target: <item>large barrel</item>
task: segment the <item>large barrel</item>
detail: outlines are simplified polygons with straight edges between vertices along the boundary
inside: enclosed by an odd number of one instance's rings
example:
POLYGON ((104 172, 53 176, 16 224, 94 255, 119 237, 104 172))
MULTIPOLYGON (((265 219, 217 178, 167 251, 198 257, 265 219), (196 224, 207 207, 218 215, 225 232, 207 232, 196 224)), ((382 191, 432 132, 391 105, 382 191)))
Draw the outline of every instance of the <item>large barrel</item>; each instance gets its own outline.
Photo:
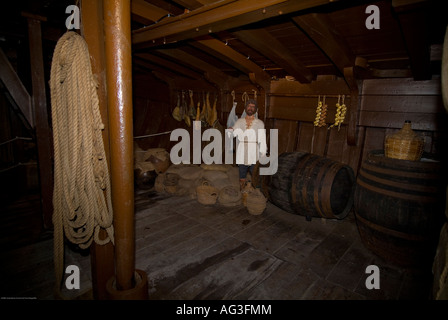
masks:
POLYGON ((377 150, 369 152, 361 167, 357 179, 354 203, 355 215, 359 232, 362 240, 366 247, 386 260, 399 265, 409 267, 422 267, 430 264, 433 259, 439 233, 444 219, 445 189, 441 163, 428 157, 424 157, 419 161, 398 160, 385 157, 383 150, 377 150))
POLYGON ((278 207, 290 213, 301 215, 308 217, 318 217, 334 219, 342 219, 346 217, 352 208, 355 185, 355 177, 352 168, 339 162, 313 154, 302 152, 287 152, 279 155, 277 172, 271 176, 258 176, 258 168, 254 169, 255 186, 259 186, 271 202, 278 207))

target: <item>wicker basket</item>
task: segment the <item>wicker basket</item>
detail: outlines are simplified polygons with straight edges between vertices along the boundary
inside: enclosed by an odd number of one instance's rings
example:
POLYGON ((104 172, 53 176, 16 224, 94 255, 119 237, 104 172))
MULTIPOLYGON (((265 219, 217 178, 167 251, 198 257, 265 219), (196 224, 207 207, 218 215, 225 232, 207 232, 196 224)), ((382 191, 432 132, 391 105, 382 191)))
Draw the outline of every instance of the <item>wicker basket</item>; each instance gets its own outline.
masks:
POLYGON ((248 195, 246 201, 246 206, 249 213, 253 215, 259 215, 263 213, 266 207, 266 199, 260 190, 261 189, 255 189, 255 191, 248 193, 248 195))
POLYGON ((218 202, 222 205, 227 207, 231 207, 241 205, 242 203, 242 195, 238 187, 234 186, 225 186, 220 190, 218 198, 218 202))
POLYGON ((202 184, 196 187, 196 194, 198 202, 205 205, 215 204, 217 200, 219 191, 218 189, 210 185, 207 181, 203 181, 202 184))
POLYGON ((165 191, 171 194, 172 194, 176 193, 178 186, 178 182, 180 178, 181 177, 177 174, 173 173, 167 173, 165 176, 164 182, 164 187, 165 191))
POLYGON ((412 130, 410 121, 405 121, 405 122, 401 130, 394 134, 387 136, 385 140, 385 157, 403 160, 419 161, 421 159, 423 151, 423 139, 420 137, 412 130))

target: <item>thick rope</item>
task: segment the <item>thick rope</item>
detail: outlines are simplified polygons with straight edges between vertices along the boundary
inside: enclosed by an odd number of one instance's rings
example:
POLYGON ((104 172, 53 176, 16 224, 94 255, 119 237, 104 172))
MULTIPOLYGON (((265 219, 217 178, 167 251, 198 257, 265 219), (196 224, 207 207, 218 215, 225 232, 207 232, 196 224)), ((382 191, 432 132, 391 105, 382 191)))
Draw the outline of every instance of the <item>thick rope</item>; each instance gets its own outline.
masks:
POLYGON ((89 247, 93 240, 98 244, 103 245, 114 239, 112 222, 113 218, 109 174, 102 136, 103 124, 101 120, 97 90, 97 82, 92 73, 88 48, 83 38, 75 32, 69 31, 60 38, 56 46, 52 62, 50 82, 54 149, 54 191, 53 198, 54 210, 53 214, 54 234, 54 259, 56 280, 58 290, 61 283, 64 264, 64 235, 71 242, 84 249, 89 247), (107 237, 103 239, 98 238, 101 227, 107 231, 107 237))

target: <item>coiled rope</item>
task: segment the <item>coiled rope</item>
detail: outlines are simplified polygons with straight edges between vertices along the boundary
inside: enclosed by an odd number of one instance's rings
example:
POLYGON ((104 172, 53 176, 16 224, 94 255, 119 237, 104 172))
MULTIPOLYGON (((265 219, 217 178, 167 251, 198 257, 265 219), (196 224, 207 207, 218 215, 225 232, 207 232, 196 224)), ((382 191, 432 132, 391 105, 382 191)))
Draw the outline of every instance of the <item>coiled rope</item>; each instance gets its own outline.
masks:
POLYGON ((57 41, 52 61, 50 82, 54 149, 54 189, 53 200, 54 210, 53 214, 54 234, 54 259, 56 280, 58 290, 61 283, 64 264, 64 235, 71 242, 83 249, 88 248, 93 240, 98 244, 102 245, 114 240, 112 203, 111 199, 109 174, 102 136, 103 124, 101 120, 97 90, 97 82, 92 73, 88 49, 84 39, 75 32, 68 31, 57 41), (108 236, 104 239, 100 239, 99 232, 101 228, 106 230, 108 236))

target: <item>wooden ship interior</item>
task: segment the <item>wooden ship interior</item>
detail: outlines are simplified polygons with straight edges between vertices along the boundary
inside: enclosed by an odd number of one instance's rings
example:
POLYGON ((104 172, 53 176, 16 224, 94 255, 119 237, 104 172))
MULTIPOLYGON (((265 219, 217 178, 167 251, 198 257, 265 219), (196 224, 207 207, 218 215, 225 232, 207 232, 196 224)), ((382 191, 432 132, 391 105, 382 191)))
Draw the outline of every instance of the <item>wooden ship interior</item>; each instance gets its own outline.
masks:
MULTIPOLYGON (((0 35, 0 248, 2 256, 0 283, 2 297, 31 297, 43 300, 73 299, 232 300, 425 300, 448 299, 448 230, 445 211, 447 144, 447 106, 445 99, 444 71, 448 73, 448 51, 443 51, 448 20, 440 0, 309 0, 305 1, 285 0, 77 0, 18 0, 1 4, 0 35), (169 152, 177 142, 169 138, 174 129, 183 129, 191 134, 200 109, 213 104, 215 119, 201 122, 203 131, 212 128, 224 131, 231 113, 241 116, 248 98, 258 101, 257 117, 264 122, 271 148, 270 132, 276 129, 280 185, 297 183, 298 169, 285 158, 305 155, 322 162, 322 167, 339 165, 354 174, 346 191, 344 182, 334 187, 337 196, 352 202, 342 218, 319 216, 310 217, 278 205, 272 180, 260 178, 267 206, 262 214, 249 214, 245 206, 203 205, 187 193, 177 194, 155 190, 156 173, 134 168, 136 151, 163 150, 169 152), (102 135, 110 172, 116 241, 104 245, 92 242, 86 250, 65 239, 65 266, 77 265, 81 272, 81 290, 65 288, 55 295, 54 245, 55 139, 51 77, 57 43, 67 32, 75 32, 85 40, 97 86, 99 109, 104 126, 102 135), (407 120, 422 143, 419 161, 399 160, 391 168, 386 160, 376 162, 375 154, 385 151, 385 139, 402 131, 407 120), (391 225, 380 225, 359 217, 360 210, 376 210, 377 217, 398 204, 406 208, 396 214, 404 219, 395 231, 391 225), (403 246, 403 256, 428 240, 432 244, 424 249, 429 258, 419 258, 418 266, 402 264, 398 254, 388 249, 403 246), (366 266, 377 265, 382 273, 380 290, 366 288, 366 266), (368 192, 378 191, 390 174, 392 183, 379 193, 393 198, 382 211, 383 198, 372 198, 368 192), (316 124, 316 109, 322 101, 327 113, 321 125, 316 124), (347 108, 342 124, 333 125, 342 104, 347 108), (138 284, 144 285, 142 296, 126 296, 138 284), (172 115, 179 109, 195 113, 179 119, 172 115), (425 224, 431 225, 431 231, 414 230, 425 224), (414 212, 417 217, 404 217, 406 210, 414 212), (69 5, 79 8, 79 15, 68 9, 69 5)), ((312 168, 304 165, 303 172, 312 168)))

